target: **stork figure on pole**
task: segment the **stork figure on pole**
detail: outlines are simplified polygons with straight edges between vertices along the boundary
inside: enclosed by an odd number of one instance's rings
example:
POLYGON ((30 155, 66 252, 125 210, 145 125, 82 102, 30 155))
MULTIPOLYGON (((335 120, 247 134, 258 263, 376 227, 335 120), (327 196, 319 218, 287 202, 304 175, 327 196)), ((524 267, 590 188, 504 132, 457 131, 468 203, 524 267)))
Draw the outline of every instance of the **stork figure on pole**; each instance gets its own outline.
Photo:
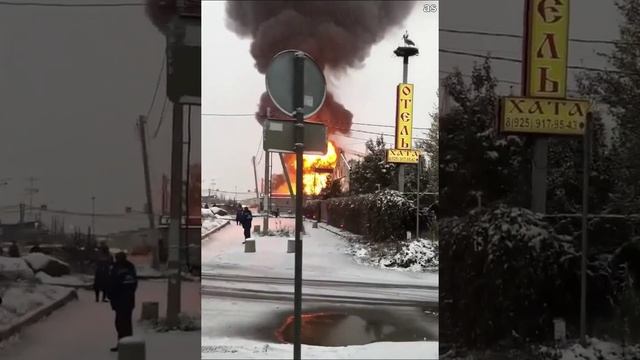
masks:
POLYGON ((408 31, 405 31, 405 34, 403 36, 403 40, 405 44, 405 45, 410 46, 415 46, 415 43, 411 40, 409 38, 408 31))

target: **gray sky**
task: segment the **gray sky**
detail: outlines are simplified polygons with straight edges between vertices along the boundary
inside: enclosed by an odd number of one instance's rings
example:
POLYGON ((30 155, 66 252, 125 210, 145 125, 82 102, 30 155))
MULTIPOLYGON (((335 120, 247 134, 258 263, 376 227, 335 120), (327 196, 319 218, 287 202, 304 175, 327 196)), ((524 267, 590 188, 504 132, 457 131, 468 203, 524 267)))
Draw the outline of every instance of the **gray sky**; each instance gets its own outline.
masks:
MULTIPOLYGON (((210 186, 211 179, 215 179, 217 189, 242 192, 254 191, 255 186, 251 159, 257 152, 263 129, 253 117, 213 117, 205 114, 251 114, 256 111, 260 96, 265 90, 264 76, 254 68, 254 61, 249 52, 250 39, 241 39, 226 27, 225 3, 216 1, 203 2, 203 114, 202 118, 203 154, 203 190, 210 186)), ((402 34, 407 30, 420 49, 420 56, 410 60, 409 82, 415 84, 414 127, 427 128, 430 123, 429 114, 437 110, 438 66, 438 13, 424 13, 422 6, 426 1, 417 2, 405 24, 389 32, 384 40, 374 46, 369 57, 361 68, 352 70, 339 78, 328 76, 328 87, 340 102, 354 114, 353 121, 389 125, 395 125, 395 88, 402 79, 402 61, 393 55, 393 50, 401 44, 402 34)), ((335 137, 339 144, 349 150, 364 152, 364 140, 376 136, 352 131, 351 138, 335 137)), ((393 133, 394 129, 354 125, 352 129, 378 132, 393 133)), ((258 167, 258 178, 264 173, 264 159, 258 167)), ((274 174, 282 171, 277 161, 273 168, 274 174)), ((414 137, 425 137, 421 131, 414 130, 414 137)), ((392 142, 393 138, 387 137, 387 142, 392 142)))
MULTIPOLYGON (((96 196, 96 213, 123 213, 126 205, 140 210, 146 201, 140 148, 135 126, 138 115, 147 113, 164 56, 165 38, 147 18, 143 7, 82 8, 16 7, 0 5, 0 128, 0 178, 11 177, 9 186, 0 187, 0 206, 9 206, 28 199, 25 195, 26 177, 34 176, 40 179, 35 186, 41 189, 34 199, 34 205, 47 204, 49 208, 83 212, 91 212, 91 196, 96 196)), ((170 116, 166 116, 164 124, 157 139, 150 142, 152 175, 158 206, 161 174, 169 170, 170 130, 170 116)), ((101 232, 145 226, 146 222, 137 220, 105 221, 98 219, 96 228, 101 232)), ((165 96, 164 73, 156 102, 149 121, 150 138, 155 130, 165 96)), ((65 224, 87 227, 91 218, 76 217, 65 224)), ((3 222, 12 222, 16 214, 0 213, 3 222)), ((194 121, 194 139, 199 140, 199 121, 194 121)), ((200 153, 197 140, 193 157, 198 157, 200 153)), ((165 114, 171 115, 170 103, 165 114)))
MULTIPOLYGON (((523 1, 501 0, 468 1, 464 0, 447 0, 441 2, 440 23, 441 29, 470 30, 488 32, 516 34, 521 35, 523 30, 523 1)), ((571 1, 570 38, 601 40, 614 40, 618 38, 618 25, 620 18, 613 1, 587 0, 571 1)), ((468 35, 440 32, 440 47, 443 49, 463 51, 484 54, 488 52, 495 56, 515 58, 521 59, 521 39, 487 36, 468 35)), ((570 42, 568 64, 573 65, 581 65, 589 67, 606 68, 606 60, 596 55, 596 51, 608 52, 613 46, 600 44, 589 44, 570 42)), ((457 66, 465 75, 470 73, 474 62, 481 62, 481 59, 458 55, 440 53, 440 71, 450 71, 457 66)), ((520 82, 521 64, 494 60, 492 64, 496 77, 501 80, 520 82)), ((575 89, 574 72, 570 70, 568 89, 575 89)), ((501 91, 508 93, 512 84, 501 84, 501 91)), ((514 85, 513 92, 519 95, 520 89, 519 85, 514 85)), ((440 77, 447 76, 441 73, 440 77)))

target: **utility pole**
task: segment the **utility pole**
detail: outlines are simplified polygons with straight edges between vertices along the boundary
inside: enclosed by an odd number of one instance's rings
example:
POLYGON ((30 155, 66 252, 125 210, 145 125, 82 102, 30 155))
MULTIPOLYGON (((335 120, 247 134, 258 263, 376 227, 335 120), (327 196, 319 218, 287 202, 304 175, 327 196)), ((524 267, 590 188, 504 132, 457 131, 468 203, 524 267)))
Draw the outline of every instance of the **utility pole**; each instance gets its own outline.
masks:
POLYGON ((183 212, 182 192, 183 188, 182 178, 183 174, 183 109, 182 104, 175 102, 173 107, 172 141, 171 174, 170 209, 169 241, 169 253, 168 266, 169 270, 166 319, 169 327, 177 326, 178 322, 178 315, 181 310, 181 263, 180 249, 181 241, 181 220, 183 212))
POLYGON ((32 221, 33 219, 33 198, 34 194, 38 193, 39 189, 34 186, 35 181, 39 179, 32 176, 27 178, 28 183, 29 181, 29 186, 26 190, 29 196, 29 217, 32 221))
POLYGON ((256 200, 258 203, 260 199, 259 197, 259 193, 258 182, 256 165, 255 160, 256 160, 254 155, 252 158, 252 162, 254 171, 255 187, 256 196, 256 200))
POLYGON ((580 339, 583 346, 586 345, 586 294, 587 280, 586 275, 587 271, 588 243, 588 211, 589 189, 590 165, 591 158, 592 126, 592 113, 588 112, 586 117, 585 130, 583 141, 583 174, 582 209, 582 245, 581 268, 581 281, 580 304, 580 339))
POLYGON ((95 237, 96 232, 95 225, 95 196, 93 196, 91 197, 92 201, 92 220, 91 231, 94 237, 95 237))
POLYGON ((284 157, 282 153, 278 153, 282 165, 283 171, 285 178, 289 191, 290 196, 293 202, 295 197, 291 181, 289 176, 288 169, 285 162, 284 157))
POLYGON ((145 181, 145 185, 147 201, 147 208, 146 210, 148 215, 150 228, 153 229, 155 228, 155 220, 153 212, 152 195, 150 180, 150 172, 149 167, 145 128, 146 124, 146 116, 141 115, 138 119, 138 125, 139 133, 141 141, 143 162, 145 181))

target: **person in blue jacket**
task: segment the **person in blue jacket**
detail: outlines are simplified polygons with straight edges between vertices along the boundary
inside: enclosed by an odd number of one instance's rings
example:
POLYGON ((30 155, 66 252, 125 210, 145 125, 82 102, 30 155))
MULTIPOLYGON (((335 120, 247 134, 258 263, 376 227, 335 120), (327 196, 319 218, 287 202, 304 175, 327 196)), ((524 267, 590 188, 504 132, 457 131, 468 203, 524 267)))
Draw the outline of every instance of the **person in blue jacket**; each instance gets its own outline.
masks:
POLYGON ((245 240, 251 237, 251 232, 250 234, 251 228, 253 215, 252 214, 248 207, 244 207, 244 209, 241 216, 241 222, 244 229, 244 234, 245 240))

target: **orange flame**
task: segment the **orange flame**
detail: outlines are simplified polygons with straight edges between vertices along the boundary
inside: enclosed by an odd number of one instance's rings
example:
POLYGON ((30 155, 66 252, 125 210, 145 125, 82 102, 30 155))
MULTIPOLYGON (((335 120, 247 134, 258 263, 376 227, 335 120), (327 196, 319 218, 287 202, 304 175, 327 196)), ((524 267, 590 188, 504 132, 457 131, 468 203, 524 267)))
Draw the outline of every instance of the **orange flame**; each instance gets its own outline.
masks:
MULTIPOLYGON (((333 143, 329 141, 327 145, 327 153, 323 155, 303 155, 303 183, 304 193, 308 195, 318 195, 326 185, 328 179, 336 165, 338 157, 337 152, 333 143)), ((295 195, 295 171, 296 165, 295 160, 295 156, 291 156, 287 162, 289 172, 292 183, 294 193, 295 195)), ((289 193, 288 186, 285 182, 274 192, 278 193, 289 193)))

